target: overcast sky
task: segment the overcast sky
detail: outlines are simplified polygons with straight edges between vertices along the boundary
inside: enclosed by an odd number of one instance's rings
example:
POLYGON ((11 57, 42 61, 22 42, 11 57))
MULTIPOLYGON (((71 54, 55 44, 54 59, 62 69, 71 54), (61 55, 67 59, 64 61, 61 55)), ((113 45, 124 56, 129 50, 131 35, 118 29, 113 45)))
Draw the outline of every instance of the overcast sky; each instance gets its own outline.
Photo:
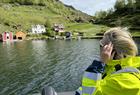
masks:
POLYGON ((113 8, 114 5, 116 0, 59 0, 68 5, 71 5, 75 8, 84 12, 91 15, 94 15, 96 11, 105 10, 109 10, 107 9, 113 8))

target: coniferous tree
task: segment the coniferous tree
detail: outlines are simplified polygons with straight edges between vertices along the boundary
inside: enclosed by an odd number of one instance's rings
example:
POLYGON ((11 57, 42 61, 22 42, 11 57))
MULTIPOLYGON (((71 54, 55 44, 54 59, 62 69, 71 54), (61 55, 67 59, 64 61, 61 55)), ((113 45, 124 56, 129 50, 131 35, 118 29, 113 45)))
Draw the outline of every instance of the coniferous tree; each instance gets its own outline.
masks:
POLYGON ((127 0, 128 3, 127 3, 126 7, 129 13, 134 13, 136 10, 136 1, 134 0, 127 0))
POLYGON ((125 7, 126 2, 124 1, 126 0, 117 0, 114 7, 116 10, 120 10, 125 7))
POLYGON ((136 0, 136 9, 140 11, 140 0, 136 0))

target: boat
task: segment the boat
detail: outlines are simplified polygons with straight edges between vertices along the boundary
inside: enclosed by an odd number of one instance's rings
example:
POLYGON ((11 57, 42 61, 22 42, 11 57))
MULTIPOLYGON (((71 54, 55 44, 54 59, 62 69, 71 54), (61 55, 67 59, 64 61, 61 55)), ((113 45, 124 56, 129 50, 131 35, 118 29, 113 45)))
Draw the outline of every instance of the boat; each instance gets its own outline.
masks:
MULTIPOLYGON (((74 91, 70 91, 68 92, 60 92, 56 94, 58 95, 75 95, 75 92, 74 91)), ((34 93, 36 94, 31 94, 34 95, 41 95, 41 93, 34 93)), ((52 95, 53 95, 53 94, 52 93, 52 95)))

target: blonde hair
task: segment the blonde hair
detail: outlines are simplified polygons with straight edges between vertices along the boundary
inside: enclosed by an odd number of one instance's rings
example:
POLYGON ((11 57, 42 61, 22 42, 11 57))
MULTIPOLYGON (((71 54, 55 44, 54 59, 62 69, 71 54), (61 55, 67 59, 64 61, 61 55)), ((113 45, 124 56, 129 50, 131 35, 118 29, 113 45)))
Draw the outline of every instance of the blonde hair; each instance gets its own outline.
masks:
POLYGON ((105 45, 109 43, 110 41, 113 45, 113 48, 116 53, 116 55, 117 59, 118 59, 130 56, 136 56, 138 54, 138 50, 136 45, 133 39, 132 38, 131 34, 126 30, 122 28, 118 27, 114 28, 112 28, 105 32, 104 35, 103 40, 102 38, 101 43, 105 45))

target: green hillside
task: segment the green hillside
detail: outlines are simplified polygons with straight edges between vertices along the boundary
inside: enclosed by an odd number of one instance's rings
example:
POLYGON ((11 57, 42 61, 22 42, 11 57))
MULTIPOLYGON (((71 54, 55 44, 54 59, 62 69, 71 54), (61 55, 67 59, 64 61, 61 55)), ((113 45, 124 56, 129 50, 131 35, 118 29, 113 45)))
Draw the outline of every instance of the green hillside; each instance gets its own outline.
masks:
POLYGON ((21 30, 26 32, 30 31, 31 27, 31 25, 38 24, 44 24, 44 25, 49 23, 51 26, 55 23, 62 23, 65 25, 72 23, 76 23, 78 22, 82 23, 86 23, 90 20, 90 16, 77 10, 76 10, 71 6, 64 5, 63 3, 58 0, 1 0, 0 3, 0 32, 9 31, 15 32, 16 31, 21 30))
POLYGON ((101 11, 97 13, 96 14, 96 18, 95 16, 96 20, 95 23, 107 25, 111 27, 121 26, 126 27, 128 27, 130 29, 130 33, 131 31, 133 35, 140 35, 140 18, 139 20, 140 16, 140 0, 116 0, 116 2, 114 6, 114 10, 112 9, 111 9, 107 11, 101 11))

